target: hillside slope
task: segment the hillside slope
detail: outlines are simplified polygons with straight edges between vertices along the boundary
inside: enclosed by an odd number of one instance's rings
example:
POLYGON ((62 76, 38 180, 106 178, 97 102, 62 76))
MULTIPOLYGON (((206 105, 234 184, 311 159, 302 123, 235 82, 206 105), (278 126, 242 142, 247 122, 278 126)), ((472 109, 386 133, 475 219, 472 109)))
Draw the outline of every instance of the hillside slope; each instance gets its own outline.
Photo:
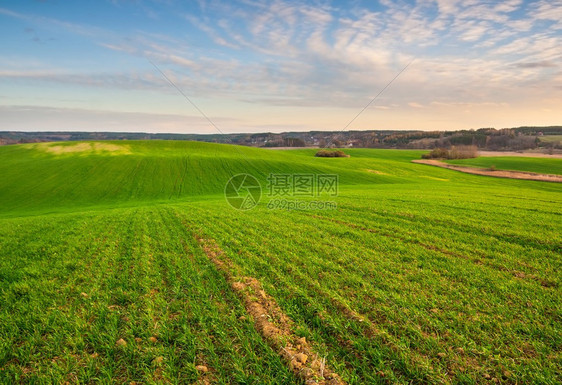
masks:
MULTIPOLYGON (((349 159, 319 159, 314 157, 314 151, 271 151, 245 147, 182 141, 117 141, 113 142, 66 142, 31 144, 0 147, 0 199, 2 203, 0 215, 37 212, 54 212, 94 206, 136 205, 142 202, 167 201, 181 199, 200 199, 206 196, 222 196, 226 183, 234 174, 247 173, 256 177, 264 188, 267 183, 267 176, 271 173, 286 174, 298 173, 337 174, 341 185, 365 185, 409 182, 404 177, 414 175, 411 165, 401 166, 396 162, 384 160, 386 167, 395 167, 395 175, 385 172, 372 171, 373 166, 353 157, 349 159)), ((405 152, 405 156, 418 157, 418 152, 405 152)))
POLYGON ((561 184, 493 178, 411 163, 420 157, 420 151, 352 149, 349 158, 314 158, 315 150, 273 151, 211 144, 178 142, 83 142, 22 145, 0 148, 0 383, 175 383, 302 384, 309 369, 318 369, 320 384, 329 384, 324 374, 336 373, 346 384, 476 383, 560 383, 562 270, 561 184), (338 207, 298 209, 271 208, 266 197, 250 211, 234 210, 222 196, 227 181, 234 173, 254 174, 266 192, 269 173, 296 174, 326 173, 339 175, 339 195, 330 198, 338 207))

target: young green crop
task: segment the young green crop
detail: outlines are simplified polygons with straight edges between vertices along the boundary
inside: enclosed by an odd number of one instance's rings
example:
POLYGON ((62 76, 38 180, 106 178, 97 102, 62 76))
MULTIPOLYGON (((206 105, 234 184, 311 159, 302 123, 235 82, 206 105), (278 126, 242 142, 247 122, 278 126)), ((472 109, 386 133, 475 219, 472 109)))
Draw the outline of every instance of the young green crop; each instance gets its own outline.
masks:
POLYGON ((5 220, 1 223, 0 287, 0 383, 120 382, 149 382, 191 383, 199 379, 224 383, 234 380, 241 383, 295 383, 296 379, 252 327, 240 302, 185 228, 165 211, 149 209, 129 209, 110 212, 5 220), (201 365, 207 368, 207 373, 195 369, 201 365))
POLYGON ((306 338, 328 365, 348 383, 559 383, 562 379, 562 278, 562 190, 559 184, 477 176, 409 162, 420 157, 420 151, 349 149, 350 158, 314 158, 314 149, 277 151, 188 142, 91 142, 0 147, 0 349, 0 383, 118 382, 170 383, 300 383, 254 327, 241 302, 195 238, 213 238, 240 273, 258 279, 296 326, 295 333, 306 338), (268 210, 267 177, 270 173, 323 173, 339 175, 339 196, 306 198, 335 200, 336 210, 268 210), (238 211, 229 206, 222 193, 230 176, 243 172, 254 175, 263 187, 262 201, 251 211, 238 211))
MULTIPOLYGON (((344 377, 362 383, 378 382, 387 379, 393 382, 479 382, 488 377, 509 382, 532 382, 544 377, 553 381, 560 376, 550 355, 560 346, 559 306, 561 281, 556 273, 562 267, 559 223, 546 227, 541 234, 528 231, 554 218, 547 208, 538 214, 523 216, 535 220, 520 227, 510 225, 504 218, 504 211, 514 211, 508 199, 501 205, 493 198, 490 203, 482 202, 483 195, 452 194, 448 199, 438 199, 444 191, 418 192, 416 198, 409 197, 410 192, 378 190, 377 200, 366 199, 358 204, 357 200, 340 199, 338 212, 316 213, 261 210, 248 213, 226 213, 213 206, 195 211, 190 206, 188 216, 207 234, 217 239, 230 257, 249 274, 259 278, 291 317, 299 322, 302 334, 319 343, 318 350, 324 351, 344 377), (419 207, 425 197, 431 206, 420 212, 419 207), (482 210, 489 211, 489 220, 481 221, 482 210), (541 367, 539 376, 530 368, 541 367), (362 321, 344 310, 352 310, 362 321), (346 366, 352 356, 352 370, 346 366), (468 208, 462 219, 457 216, 468 208)), ((533 205, 517 202, 522 209, 533 205)))

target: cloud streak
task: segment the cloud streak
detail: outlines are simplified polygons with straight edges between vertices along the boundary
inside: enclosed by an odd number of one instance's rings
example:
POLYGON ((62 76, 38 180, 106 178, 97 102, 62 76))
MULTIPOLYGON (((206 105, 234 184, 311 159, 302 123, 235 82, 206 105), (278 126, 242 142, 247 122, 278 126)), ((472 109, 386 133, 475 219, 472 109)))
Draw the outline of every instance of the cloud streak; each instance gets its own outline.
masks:
MULTIPOLYGON (((172 114, 160 114, 72 108, 62 108, 38 106, 18 106, 6 105, 0 107, 0 124, 4 130, 12 131, 23 130, 32 130, 36 127, 49 127, 54 130, 75 131, 109 131, 138 132, 138 126, 144 127, 146 132, 155 133, 178 132, 195 132, 214 134, 216 133, 200 116, 188 116, 172 114)), ((212 117, 218 124, 235 127, 241 122, 231 119, 226 119, 219 117, 212 117)))

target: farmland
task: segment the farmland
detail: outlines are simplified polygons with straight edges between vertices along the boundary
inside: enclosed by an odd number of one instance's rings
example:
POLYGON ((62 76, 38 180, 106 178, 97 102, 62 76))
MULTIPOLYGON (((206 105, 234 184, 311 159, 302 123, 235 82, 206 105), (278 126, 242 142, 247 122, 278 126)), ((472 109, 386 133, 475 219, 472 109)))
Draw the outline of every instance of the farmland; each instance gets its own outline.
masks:
POLYGON ((546 135, 540 137, 540 141, 543 142, 549 143, 554 142, 558 142, 562 141, 562 135, 546 135))
MULTIPOLYGON (((349 158, 314 158, 314 150, 273 151, 195 142, 127 142, 40 143, 0 148, 0 383, 60 383, 64 382, 293 384, 304 382, 278 347, 265 337, 248 310, 248 304, 232 283, 252 277, 290 320, 293 335, 305 339, 320 359, 346 383, 558 383, 562 381, 562 191, 561 184, 482 177, 409 162, 422 156, 420 151, 352 149, 349 158), (290 210, 269 208, 265 189, 270 174, 338 174, 339 195, 316 198, 337 201, 337 210, 290 210), (231 176, 241 173, 252 174, 264 188, 261 202, 250 211, 235 210, 224 201, 224 187, 231 176)), ((562 160, 494 158, 495 166, 535 172, 561 173, 562 160)))
POLYGON ((479 157, 479 158, 452 160, 447 161, 447 163, 459 165, 475 166, 478 167, 487 168, 494 167, 495 169, 506 170, 530 172, 546 174, 551 174, 562 175, 562 163, 560 159, 552 158, 537 158, 515 157, 479 157))

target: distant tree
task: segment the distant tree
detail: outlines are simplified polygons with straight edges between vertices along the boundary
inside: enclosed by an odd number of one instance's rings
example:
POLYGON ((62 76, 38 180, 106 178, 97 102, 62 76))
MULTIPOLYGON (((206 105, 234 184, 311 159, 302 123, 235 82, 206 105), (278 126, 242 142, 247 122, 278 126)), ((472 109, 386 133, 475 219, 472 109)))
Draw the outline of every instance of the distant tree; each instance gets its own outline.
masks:
POLYGON ((286 147, 303 147, 306 145, 303 139, 299 138, 287 137, 288 138, 284 138, 283 142, 286 147))
POLYGON ((476 158, 478 155, 477 147, 472 145, 470 146, 466 146, 454 146, 449 150, 442 148, 437 148, 431 151, 430 153, 421 155, 423 159, 457 159, 476 158))
POLYGON ((317 157, 349 157, 349 155, 344 153, 343 151, 339 150, 332 151, 328 150, 320 150, 314 155, 317 157))

